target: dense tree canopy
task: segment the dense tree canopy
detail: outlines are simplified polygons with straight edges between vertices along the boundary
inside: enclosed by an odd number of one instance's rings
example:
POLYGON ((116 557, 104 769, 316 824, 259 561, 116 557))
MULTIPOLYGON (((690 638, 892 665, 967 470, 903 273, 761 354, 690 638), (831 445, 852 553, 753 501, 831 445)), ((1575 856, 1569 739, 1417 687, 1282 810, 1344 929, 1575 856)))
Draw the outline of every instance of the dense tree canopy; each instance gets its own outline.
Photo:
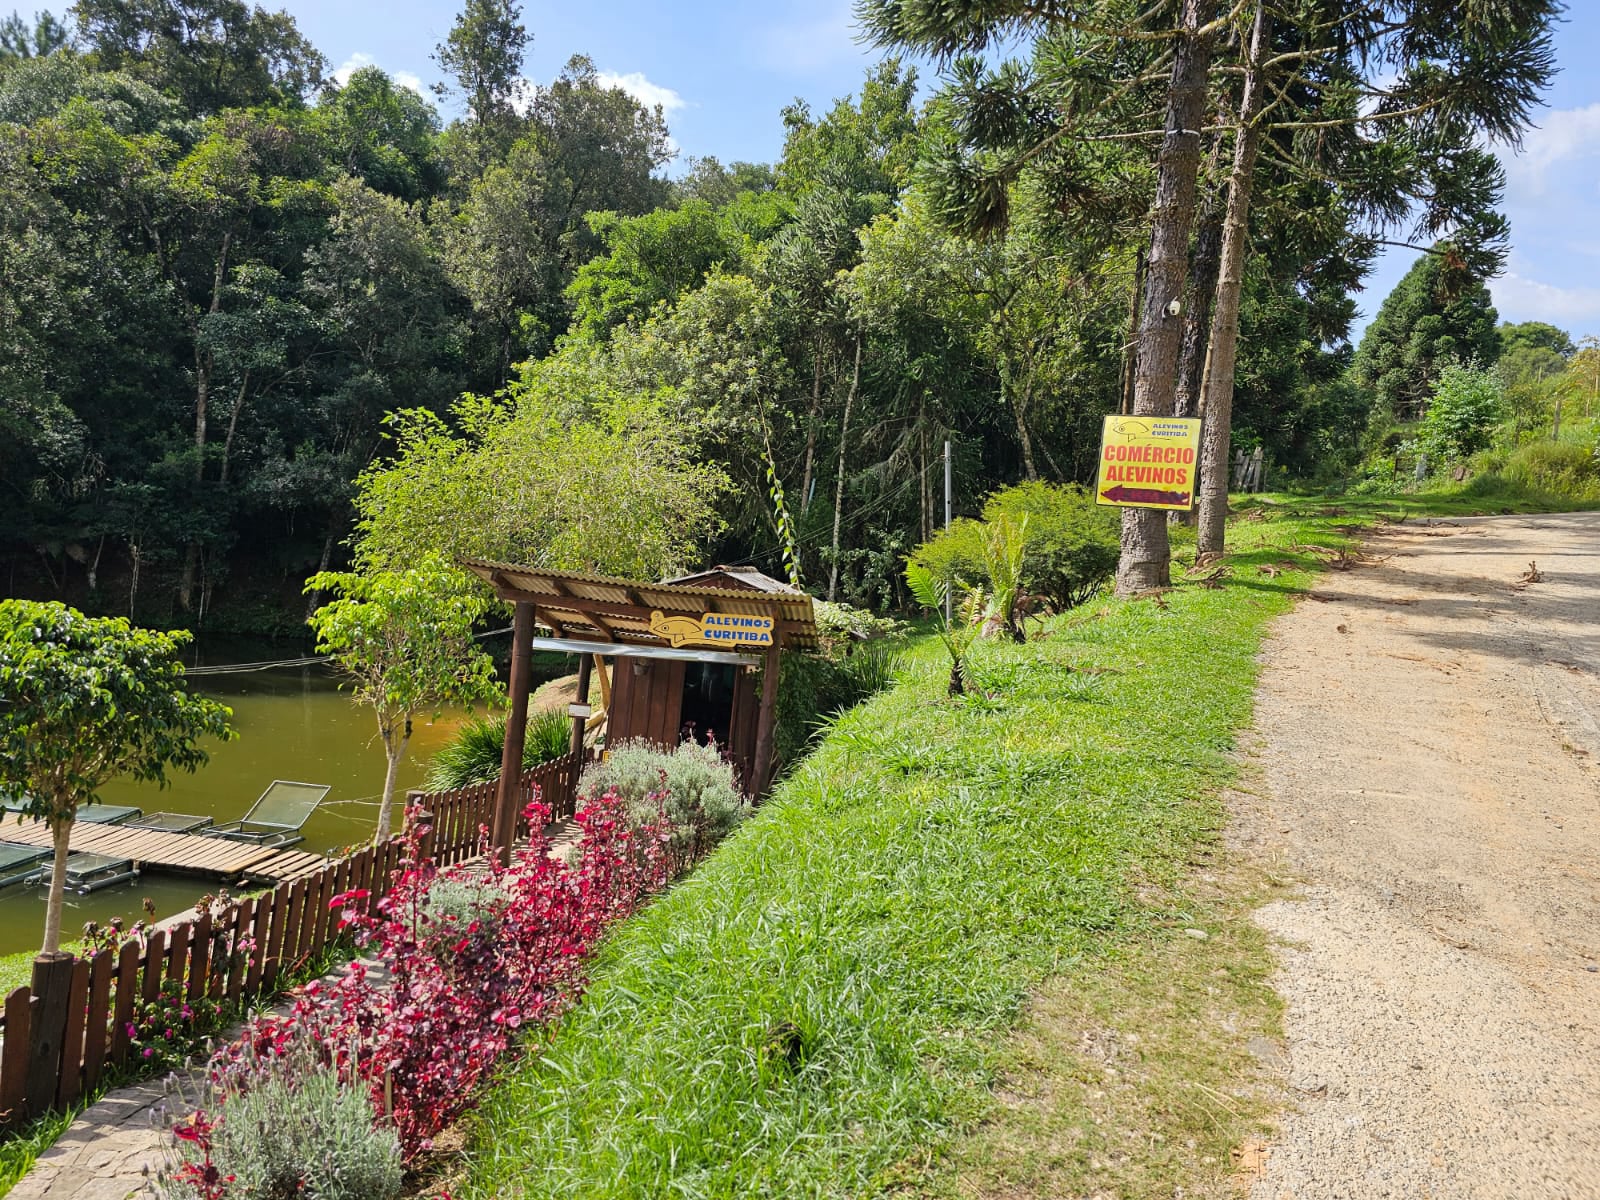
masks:
POLYGON ((1500 355, 1500 340, 1496 328, 1497 315, 1485 284, 1470 280, 1453 287, 1444 254, 1429 254, 1420 257, 1382 304, 1363 337, 1352 364, 1354 382, 1373 393, 1383 412, 1403 421, 1421 416, 1441 368, 1449 361, 1491 366, 1500 355))
MULTIPOLYGON (((973 515, 999 486, 1087 482, 1106 412, 1210 409, 1221 450, 1260 444, 1283 470, 1323 475, 1355 457, 1369 408, 1416 416, 1444 360, 1493 362, 1499 346, 1483 285, 1505 250, 1498 167, 1480 147, 1484 133, 1514 141, 1548 71, 1548 0, 1468 7, 1399 0, 1371 13, 1321 0, 1018 7, 862 4, 863 29, 889 50, 853 96, 772 115, 783 149, 773 164, 674 158, 664 113, 609 85, 581 52, 547 85, 521 78, 531 34, 513 0, 468 0, 436 51, 457 120, 371 66, 337 83, 289 17, 237 0, 80 0, 64 23, 42 16, 0 22, 0 547, 13 591, 199 627, 297 628, 306 577, 332 568, 400 569, 408 544, 640 574, 714 558, 791 574, 812 590, 871 605, 904 604, 903 558, 942 525, 942 449, 952 446, 955 510, 973 515), (1391 298, 1351 362, 1353 298, 1382 240, 1438 242, 1391 298), (931 56, 941 80, 927 102, 899 49, 931 56)), ((1132 518, 1132 582, 1161 582, 1167 558, 1164 521, 1132 518)), ((1513 336, 1504 370, 1535 374, 1573 351, 1529 327, 1513 336)))

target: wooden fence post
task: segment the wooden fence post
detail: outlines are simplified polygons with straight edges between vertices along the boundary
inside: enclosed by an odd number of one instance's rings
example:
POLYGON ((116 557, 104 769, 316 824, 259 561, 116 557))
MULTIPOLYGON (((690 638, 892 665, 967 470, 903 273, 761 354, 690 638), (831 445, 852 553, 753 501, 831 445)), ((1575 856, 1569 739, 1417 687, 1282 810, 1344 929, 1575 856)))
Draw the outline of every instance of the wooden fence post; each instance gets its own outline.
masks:
POLYGON ((27 1116, 27 1080, 31 1043, 32 993, 26 986, 14 989, 7 997, 5 1003, 6 1037, 0 1044, 0 1124, 19 1125, 27 1116))
POLYGON ((42 1113, 54 1104, 61 1075, 63 1046, 69 1012, 69 998, 74 972, 75 957, 68 953, 57 952, 51 955, 39 955, 33 962, 32 985, 33 1002, 26 1084, 25 1109, 30 1116, 42 1113))

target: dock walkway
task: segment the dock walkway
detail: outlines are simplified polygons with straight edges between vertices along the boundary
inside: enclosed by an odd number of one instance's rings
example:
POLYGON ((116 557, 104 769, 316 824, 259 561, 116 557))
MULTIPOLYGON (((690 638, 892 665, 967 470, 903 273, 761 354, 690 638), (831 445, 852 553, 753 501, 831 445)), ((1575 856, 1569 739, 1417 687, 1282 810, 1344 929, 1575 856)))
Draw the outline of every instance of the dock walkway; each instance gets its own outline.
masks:
MULTIPOLYGON (((230 881, 246 876, 274 883, 293 882, 328 865, 324 855, 299 850, 264 847, 225 839, 109 825, 77 823, 72 827, 70 850, 133 860, 137 866, 230 881)), ((0 841, 50 848, 54 843, 47 823, 33 818, 0 822, 0 841)))

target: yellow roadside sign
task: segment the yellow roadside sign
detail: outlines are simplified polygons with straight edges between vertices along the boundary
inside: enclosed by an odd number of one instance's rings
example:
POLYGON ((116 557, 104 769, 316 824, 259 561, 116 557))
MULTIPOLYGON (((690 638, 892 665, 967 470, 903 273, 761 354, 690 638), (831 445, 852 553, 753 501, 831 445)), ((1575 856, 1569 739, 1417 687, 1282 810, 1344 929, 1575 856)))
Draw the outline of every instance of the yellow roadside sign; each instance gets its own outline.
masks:
POLYGON ((1096 502, 1103 505, 1184 510, 1193 507, 1201 428, 1200 419, 1113 415, 1105 417, 1096 486, 1096 502))

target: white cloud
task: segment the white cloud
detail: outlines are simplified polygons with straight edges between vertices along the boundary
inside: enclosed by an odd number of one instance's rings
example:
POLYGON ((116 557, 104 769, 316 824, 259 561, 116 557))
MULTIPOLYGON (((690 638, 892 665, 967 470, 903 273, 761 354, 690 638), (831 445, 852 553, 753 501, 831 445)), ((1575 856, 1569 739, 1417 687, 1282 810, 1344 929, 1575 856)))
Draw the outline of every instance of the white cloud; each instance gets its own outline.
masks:
POLYGON ((1509 271, 1489 284, 1495 306, 1502 320, 1515 321, 1542 320, 1573 331, 1600 329, 1600 287, 1560 287, 1509 271))
POLYGON ((1585 160, 1600 157, 1600 102, 1583 108, 1551 111, 1538 127, 1527 131, 1521 150, 1516 152, 1501 147, 1498 153, 1507 175, 1508 192, 1541 197, 1546 191, 1551 175, 1585 160))
POLYGON ((375 65, 371 56, 361 52, 355 52, 346 61, 333 71, 332 75, 334 79, 341 88, 347 86, 354 73, 366 66, 375 65))
MULTIPOLYGON (((332 77, 341 88, 347 85, 354 73, 366 67, 379 65, 371 56, 363 52, 355 52, 343 63, 332 72, 332 77)), ((389 72, 394 82, 420 96, 425 93, 421 79, 413 73, 404 71, 389 72)))
POLYGON ((676 90, 651 82, 641 71, 622 74, 600 71, 595 78, 602 88, 619 88, 648 108, 652 108, 658 105, 668 114, 688 106, 686 102, 676 90))

